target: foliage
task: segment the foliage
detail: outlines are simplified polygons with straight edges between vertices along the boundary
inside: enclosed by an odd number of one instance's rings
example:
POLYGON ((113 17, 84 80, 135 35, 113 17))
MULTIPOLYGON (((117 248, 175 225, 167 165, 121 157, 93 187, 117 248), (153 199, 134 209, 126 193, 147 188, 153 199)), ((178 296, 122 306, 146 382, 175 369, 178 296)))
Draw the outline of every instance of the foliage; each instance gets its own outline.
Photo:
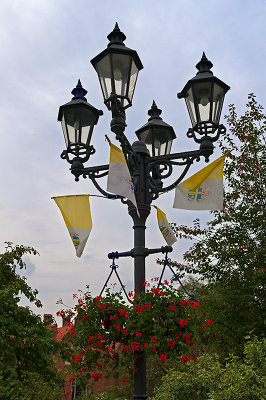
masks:
MULTIPOLYGON (((134 362, 145 349, 147 357, 153 356, 160 360, 161 366, 171 359, 177 359, 181 362, 186 362, 190 359, 196 360, 197 356, 189 351, 194 341, 191 331, 194 324, 198 324, 197 313, 199 304, 182 298, 179 291, 166 281, 158 288, 153 281, 153 286, 146 282, 147 291, 137 294, 132 291, 128 294, 132 299, 132 305, 127 305, 121 293, 112 293, 108 289, 104 298, 99 296, 93 298, 89 292, 79 298, 74 310, 61 310, 58 315, 70 315, 75 318, 70 324, 71 328, 69 332, 72 339, 61 344, 62 356, 71 363, 70 380, 77 379, 79 383, 85 385, 91 378, 97 380, 110 377, 120 378, 120 383, 128 383, 137 371, 134 367, 134 362)), ((207 329, 213 322, 208 319, 204 324, 207 329)))
MULTIPOLYGON (((229 107, 229 115, 225 117, 230 129, 221 137, 220 146, 223 153, 231 151, 225 162, 224 171, 225 184, 224 203, 224 211, 212 211, 213 219, 202 229, 198 219, 192 227, 172 225, 176 236, 194 240, 194 243, 184 257, 187 264, 185 268, 186 273, 200 274, 200 278, 209 284, 203 286, 200 299, 202 307, 217 324, 227 326, 233 341, 240 340, 240 344, 246 334, 252 331, 261 338, 264 330, 264 316, 265 310, 263 302, 265 283, 265 200, 266 172, 265 161, 266 157, 265 142, 266 118, 262 107, 257 102, 255 96, 251 93, 248 100, 246 112, 238 118, 234 104, 229 107)), ((177 268, 181 273, 185 272, 177 264, 177 268)))
POLYGON ((262 400, 266 394, 265 380, 266 364, 266 340, 259 341, 256 337, 245 345, 245 359, 242 361, 233 355, 228 358, 225 366, 221 366, 217 355, 213 355, 207 354, 199 357, 197 363, 190 362, 176 369, 172 369, 168 374, 163 377, 163 382, 161 386, 155 388, 153 400, 186 400, 189 398, 196 400, 262 400))
POLYGON ((6 243, 6 252, 0 255, 0 353, 0 398, 12 400, 19 399, 31 400, 35 399, 46 398, 48 392, 50 392, 50 398, 53 399, 52 394, 53 385, 57 382, 57 378, 52 357, 56 352, 58 348, 57 342, 53 337, 53 333, 42 321, 40 316, 33 313, 28 307, 19 306, 20 294, 24 294, 29 301, 35 303, 36 307, 41 307, 41 302, 37 298, 37 290, 32 290, 26 281, 26 277, 21 277, 16 271, 17 267, 21 269, 26 268, 23 258, 24 254, 38 254, 32 247, 16 246, 12 247, 12 243, 6 243), (41 392, 45 393, 43 397, 39 396, 41 392))

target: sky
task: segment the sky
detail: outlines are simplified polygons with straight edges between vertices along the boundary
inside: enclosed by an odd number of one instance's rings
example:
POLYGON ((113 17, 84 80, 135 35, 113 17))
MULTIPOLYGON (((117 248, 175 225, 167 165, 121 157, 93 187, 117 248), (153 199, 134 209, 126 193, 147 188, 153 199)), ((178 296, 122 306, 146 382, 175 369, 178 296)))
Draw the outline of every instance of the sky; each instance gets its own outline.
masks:
MULTIPOLYGON (((66 161, 59 157, 65 146, 60 124, 57 120, 59 106, 71 100, 71 92, 80 78, 84 88, 88 90, 87 101, 104 112, 93 132, 92 143, 97 151, 85 166, 107 164, 109 159, 109 147, 105 139, 106 133, 115 144, 115 139, 109 128, 111 116, 104 104, 96 72, 89 61, 105 48, 108 42, 106 37, 113 29, 116 22, 127 37, 125 45, 136 50, 144 66, 139 75, 131 108, 127 110, 127 127, 125 132, 131 144, 136 140, 135 131, 147 122, 147 113, 154 99, 161 110, 164 121, 173 126, 177 136, 172 147, 172 152, 196 150, 198 145, 186 137, 190 122, 184 102, 175 96, 196 73, 195 66, 204 51, 213 64, 213 73, 231 87, 225 98, 223 115, 228 113, 228 105, 234 103, 240 116, 245 109, 248 93, 256 93, 259 102, 263 104, 265 93, 265 37, 266 0, 164 0, 117 0, 113 2, 106 0, 0 0, 0 73, 1 81, 0 112, 0 180, 1 184, 0 207, 0 252, 4 251, 6 241, 34 247, 41 255, 25 257, 27 268, 24 272, 30 286, 37 289, 44 308, 38 309, 32 308, 34 312, 55 314, 61 306, 56 303, 60 297, 67 306, 74 306, 73 294, 86 290, 88 284, 94 296, 99 294, 110 271, 107 253, 114 251, 129 251, 133 246, 132 220, 127 213, 127 207, 120 202, 95 197, 91 198, 93 228, 82 257, 76 258, 74 247, 59 211, 51 197, 59 195, 80 194, 98 194, 88 179, 75 182, 66 161)), ((208 211, 188 211, 173 209, 174 190, 162 196, 154 203, 165 212, 170 222, 189 225, 198 217, 203 225, 212 217, 208 211)), ((166 244, 157 226, 156 213, 153 209, 147 222, 146 247, 155 248, 166 244)), ((119 273, 128 290, 134 289, 132 258, 118 260, 119 273)), ((147 258, 146 279, 160 275, 161 268, 156 263, 156 254, 147 258)), ((182 261, 183 254, 190 244, 184 241, 177 241, 170 256, 172 260, 182 261)), ((203 160, 190 168, 189 176, 205 165, 203 160)), ((211 161, 221 155, 217 145, 211 161)), ((173 182, 180 172, 177 168, 172 178, 173 182)), ((106 180, 101 185, 106 189, 106 180)))

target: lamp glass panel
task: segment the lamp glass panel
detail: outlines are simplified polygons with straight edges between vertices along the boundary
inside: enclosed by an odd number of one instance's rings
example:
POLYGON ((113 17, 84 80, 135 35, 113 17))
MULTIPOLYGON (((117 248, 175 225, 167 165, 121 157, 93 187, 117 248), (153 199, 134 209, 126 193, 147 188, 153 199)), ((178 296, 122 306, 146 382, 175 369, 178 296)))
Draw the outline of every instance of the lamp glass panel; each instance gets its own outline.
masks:
POLYGON ((62 116, 61 124, 63 132, 66 145, 67 148, 69 144, 69 143, 67 131, 65 119, 64 114, 63 112, 63 118, 62 116))
POLYGON ((131 74, 130 79, 128 94, 129 99, 132 103, 132 100, 136 83, 137 78, 138 74, 138 70, 136 66, 134 61, 132 60, 131 74))
POLYGON ((139 139, 145 143, 150 154, 152 157, 152 137, 151 130, 149 128, 139 134, 139 139))
MULTIPOLYGON (((127 91, 129 79, 130 70, 130 66, 131 56, 127 55, 116 54, 112 54, 112 63, 113 67, 114 81, 115 91, 116 95, 124 97, 127 96, 127 91)), ((122 99, 122 105, 125 106, 128 104, 128 101, 124 102, 124 99, 122 99)))
POLYGON ((193 88, 194 96, 195 108, 198 115, 198 122, 205 122, 210 120, 210 116, 211 88, 211 83, 209 82, 200 82, 198 83, 194 83, 193 88))
POLYGON ((191 120, 192 126, 195 126, 197 122, 196 114, 195 110, 194 101, 193 95, 192 88, 190 88, 187 93, 187 94, 185 98, 186 104, 189 114, 191 120))
POLYGON ((105 100, 109 98, 111 94, 112 90, 112 85, 111 78, 112 74, 111 69, 110 58, 109 54, 102 58, 96 65, 96 67, 100 82, 102 90, 104 97, 105 100))
POLYGON ((165 154, 170 154, 173 140, 172 139, 168 141, 166 152, 165 154))
POLYGON ((79 141, 80 123, 80 111, 81 110, 72 108, 73 109, 66 109, 64 113, 66 125, 68 133, 69 140, 69 144, 77 143, 79 141))
POLYGON ((146 145, 149 151, 151 156, 156 156, 168 154, 168 150, 170 151, 171 147, 171 143, 169 147, 169 142, 173 143, 172 142, 171 136, 170 132, 166 129, 162 129, 161 127, 153 127, 143 131, 140 135, 140 140, 142 140, 146 145))
POLYGON ((80 139, 81 143, 85 144, 85 145, 90 143, 88 143, 89 135, 91 130, 91 126, 95 125, 95 118, 94 114, 90 111, 86 109, 82 109, 81 112, 81 124, 82 128, 81 133, 81 137, 80 139))
POLYGON ((224 90, 222 87, 215 83, 214 85, 213 94, 213 104, 212 117, 212 121, 218 125, 219 123, 220 118, 223 104, 224 96, 224 90))

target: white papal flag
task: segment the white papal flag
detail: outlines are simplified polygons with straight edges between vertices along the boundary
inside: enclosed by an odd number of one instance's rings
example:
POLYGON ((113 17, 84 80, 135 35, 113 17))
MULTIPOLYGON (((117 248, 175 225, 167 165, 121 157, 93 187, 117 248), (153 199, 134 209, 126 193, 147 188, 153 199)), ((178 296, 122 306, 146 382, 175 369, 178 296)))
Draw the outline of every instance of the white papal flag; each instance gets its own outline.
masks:
POLYGON ((160 230, 165 240, 169 246, 173 245, 177 240, 171 227, 167 219, 166 215, 159 207, 155 206, 153 207, 156 208, 157 212, 157 216, 158 224, 160 230))
POLYGON ((137 209, 137 213, 139 214, 136 201, 132 179, 122 150, 113 144, 111 142, 107 136, 106 137, 110 146, 110 154, 109 169, 107 183, 107 191, 124 197, 131 201, 137 209))
POLYGON ((223 169, 225 157, 230 153, 228 152, 205 167, 177 186, 175 192, 175 197, 173 207, 175 208, 193 210, 223 210, 223 169))
POLYGON ((53 197, 61 212, 66 225, 75 248, 77 257, 81 257, 88 238, 90 234, 92 227, 92 220, 91 216, 89 199, 89 195, 68 195, 66 196, 61 196, 53 197))

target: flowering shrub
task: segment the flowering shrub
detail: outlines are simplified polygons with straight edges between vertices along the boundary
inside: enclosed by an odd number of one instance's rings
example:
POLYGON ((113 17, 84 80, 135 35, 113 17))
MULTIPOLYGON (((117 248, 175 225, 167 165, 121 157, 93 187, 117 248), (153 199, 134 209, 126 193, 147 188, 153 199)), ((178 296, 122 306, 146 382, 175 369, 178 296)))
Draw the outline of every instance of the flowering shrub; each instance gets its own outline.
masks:
MULTIPOLYGON (((163 364, 168 360, 177 358, 184 363, 191 359, 196 361, 197 356, 191 353, 189 348, 194 342, 191 331, 192 325, 200 321, 195 317, 200 303, 182 298, 179 290, 175 288, 166 281, 159 288, 154 285, 154 280, 150 284, 145 281, 146 291, 139 294, 132 290, 128 294, 133 304, 127 304, 123 297, 122 293, 112 293, 107 289, 105 297, 98 296, 93 298, 89 292, 80 297, 74 309, 64 310, 59 311, 57 315, 74 317, 70 324, 71 328, 69 332, 71 339, 62 343, 60 347, 63 357, 70 362, 71 374, 68 379, 77 378, 81 383, 92 379, 97 380, 101 378, 116 377, 120 374, 122 381, 128 381, 136 371, 134 365, 139 353, 145 350, 147 356, 152 355, 158 356, 163 364)), ((206 328, 214 321, 206 320, 199 323, 206 328)))

